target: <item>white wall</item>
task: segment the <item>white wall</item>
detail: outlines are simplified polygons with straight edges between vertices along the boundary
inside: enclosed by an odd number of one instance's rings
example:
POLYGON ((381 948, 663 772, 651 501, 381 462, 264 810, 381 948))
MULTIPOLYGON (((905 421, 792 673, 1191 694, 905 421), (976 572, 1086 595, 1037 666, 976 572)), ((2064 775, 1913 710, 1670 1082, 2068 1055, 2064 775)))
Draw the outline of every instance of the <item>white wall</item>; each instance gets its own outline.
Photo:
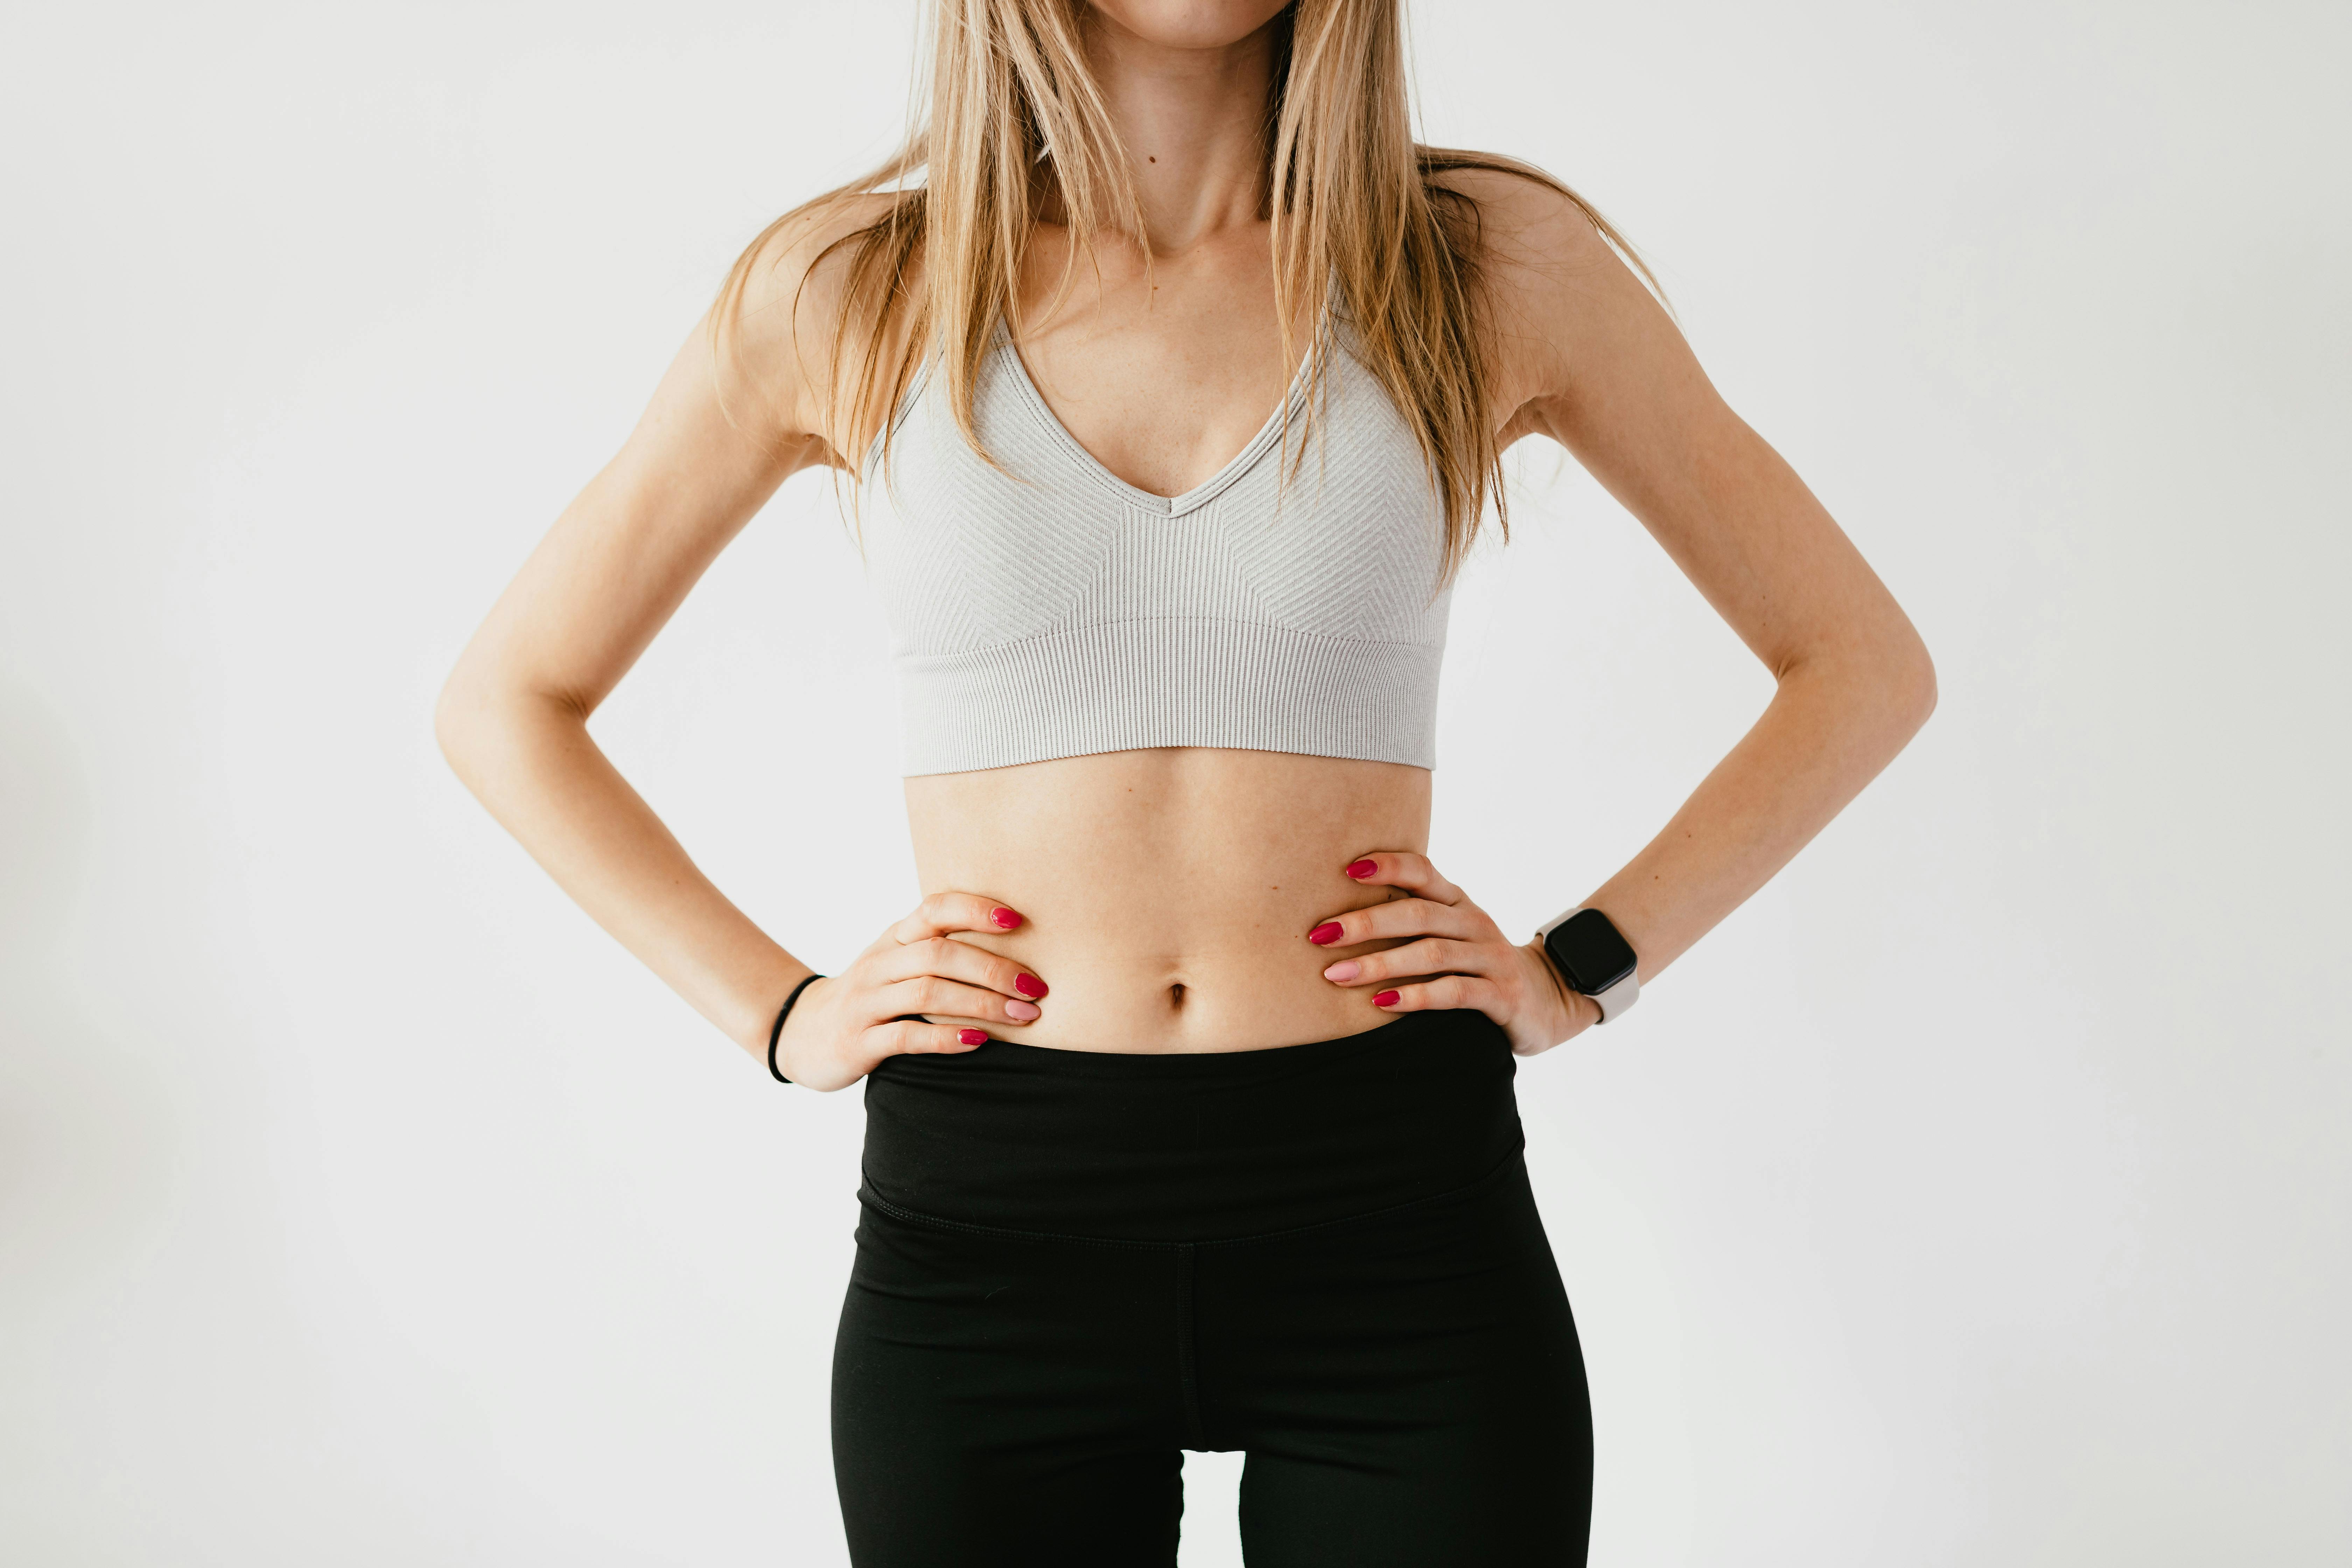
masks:
MULTIPOLYGON (((615 444, 734 249, 768 215, 878 154, 898 122, 911 46, 903 5, 21 6, 0 41, 5 500, 0 605, 0 1561, 28 1564, 838 1563, 824 1429, 829 1337, 849 1256, 859 1100, 780 1091, 576 914, 445 773, 427 739, 429 700, 465 635, 539 531, 615 444)), ((1570 175, 1647 246, 1727 394, 1806 474, 1912 610, 1940 661, 1944 705, 1922 740, 1798 864, 1679 966, 1628 1026, 1526 1066, 1521 1081, 1539 1190, 1587 1337, 1601 1438, 1596 1564, 2305 1564, 2352 1557, 2346 948, 2347 308, 2347 9, 2316 4, 1554 5, 1424 3, 1420 80, 1434 139, 1511 149, 1570 175)), ((1768 683, 1643 535, 1570 466, 1528 460, 1514 546, 1482 559, 1459 597, 1441 737, 1440 863, 1515 924, 1593 885, 1654 828, 1760 706, 1768 683)), ((822 479, 798 479, 721 563, 598 723, 602 737, 722 882, 798 952, 837 960, 910 900, 881 633, 822 479)), ((1230 1461, 1208 1460, 1188 1563, 1230 1562, 1230 1461)))

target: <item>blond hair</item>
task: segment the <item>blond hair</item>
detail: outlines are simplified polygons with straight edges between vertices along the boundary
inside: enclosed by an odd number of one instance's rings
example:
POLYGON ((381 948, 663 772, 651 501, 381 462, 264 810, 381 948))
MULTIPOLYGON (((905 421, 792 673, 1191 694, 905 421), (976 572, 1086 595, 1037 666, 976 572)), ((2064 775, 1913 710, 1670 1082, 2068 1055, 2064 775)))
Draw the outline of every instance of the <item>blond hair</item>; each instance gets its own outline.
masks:
MULTIPOLYGON (((810 263, 845 252, 825 389, 828 425, 847 436, 851 460, 880 437, 887 456, 890 416, 924 360, 937 351, 954 421, 984 457, 973 415, 974 384, 1000 319, 1018 329, 1018 280, 1034 225, 1050 211, 1073 235, 1072 262, 1107 231, 1143 240, 1144 223, 1128 157, 1086 58, 1080 32, 1087 0, 938 0, 929 78, 917 89, 908 140, 885 164, 777 219, 734 262, 711 316, 715 343, 736 321, 751 272, 782 235, 867 209, 810 263)), ((1420 145, 1412 138, 1400 0, 1296 0, 1279 16, 1266 121, 1268 160, 1263 210, 1272 222, 1276 316, 1285 364, 1294 360, 1294 323, 1307 306, 1318 324, 1328 300, 1346 316, 1357 357, 1385 388, 1418 440, 1444 521, 1445 573, 1457 567, 1491 501, 1507 530, 1498 444, 1486 389, 1490 357, 1478 203, 1444 176, 1473 170, 1515 174, 1564 196, 1647 278, 1648 270, 1608 219, 1564 184, 1532 166, 1497 155, 1420 145)), ((1312 433, 1322 371, 1318 355, 1310 367, 1302 437, 1312 433)))

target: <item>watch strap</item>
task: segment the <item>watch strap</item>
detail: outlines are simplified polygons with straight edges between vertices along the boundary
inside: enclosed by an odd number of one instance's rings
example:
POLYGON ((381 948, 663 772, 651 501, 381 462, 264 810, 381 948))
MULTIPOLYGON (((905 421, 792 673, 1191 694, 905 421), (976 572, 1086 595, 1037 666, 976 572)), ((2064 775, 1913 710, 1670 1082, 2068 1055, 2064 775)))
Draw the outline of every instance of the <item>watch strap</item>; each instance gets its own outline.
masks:
POLYGON ((1610 1023, 1633 1006, 1639 997, 1638 974, 1630 973, 1622 979, 1600 992, 1589 994, 1601 1009, 1600 1024, 1610 1023))

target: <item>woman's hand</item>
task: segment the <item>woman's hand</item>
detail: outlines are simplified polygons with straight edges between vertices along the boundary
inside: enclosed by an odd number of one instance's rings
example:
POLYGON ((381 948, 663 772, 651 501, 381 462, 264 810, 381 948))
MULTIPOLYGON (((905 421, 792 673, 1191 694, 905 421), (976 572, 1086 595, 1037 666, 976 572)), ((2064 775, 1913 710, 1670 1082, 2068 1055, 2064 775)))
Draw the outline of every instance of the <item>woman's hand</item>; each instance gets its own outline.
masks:
POLYGON ((953 931, 1009 932, 1024 923, 1020 913, 974 895, 946 891, 932 895, 869 945, 843 973, 810 984, 793 1006, 776 1047, 780 1068, 793 1082, 827 1091, 858 1081, 886 1057, 905 1053, 961 1053, 990 1039, 983 1028, 925 1022, 922 1014, 1023 1024, 1036 1021, 1047 985, 1014 961, 949 936, 953 931))
POLYGON ((1380 851, 1348 865, 1346 874, 1361 885, 1401 888, 1414 895, 1333 916, 1309 931, 1307 941, 1323 947, 1344 948, 1381 939, 1409 939, 1402 945, 1332 963, 1323 972, 1328 982, 1349 988, 1375 987, 1373 1005, 1391 1013, 1463 1008, 1479 1010, 1506 1030, 1514 1053, 1531 1056, 1569 1039, 1599 1021, 1598 1004, 1570 988, 1537 942, 1514 943, 1486 913, 1419 854, 1380 851))

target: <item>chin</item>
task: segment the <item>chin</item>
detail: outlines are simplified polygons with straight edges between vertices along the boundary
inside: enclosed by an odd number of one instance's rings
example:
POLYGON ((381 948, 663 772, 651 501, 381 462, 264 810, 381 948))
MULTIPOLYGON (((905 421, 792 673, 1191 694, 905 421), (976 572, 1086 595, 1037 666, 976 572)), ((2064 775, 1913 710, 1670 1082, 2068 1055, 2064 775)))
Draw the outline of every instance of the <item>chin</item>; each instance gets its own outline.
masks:
POLYGON ((1288 0, 1091 0, 1091 9, 1125 31, 1148 43, 1170 48, 1217 48, 1233 45, 1258 31, 1285 9, 1288 0))

